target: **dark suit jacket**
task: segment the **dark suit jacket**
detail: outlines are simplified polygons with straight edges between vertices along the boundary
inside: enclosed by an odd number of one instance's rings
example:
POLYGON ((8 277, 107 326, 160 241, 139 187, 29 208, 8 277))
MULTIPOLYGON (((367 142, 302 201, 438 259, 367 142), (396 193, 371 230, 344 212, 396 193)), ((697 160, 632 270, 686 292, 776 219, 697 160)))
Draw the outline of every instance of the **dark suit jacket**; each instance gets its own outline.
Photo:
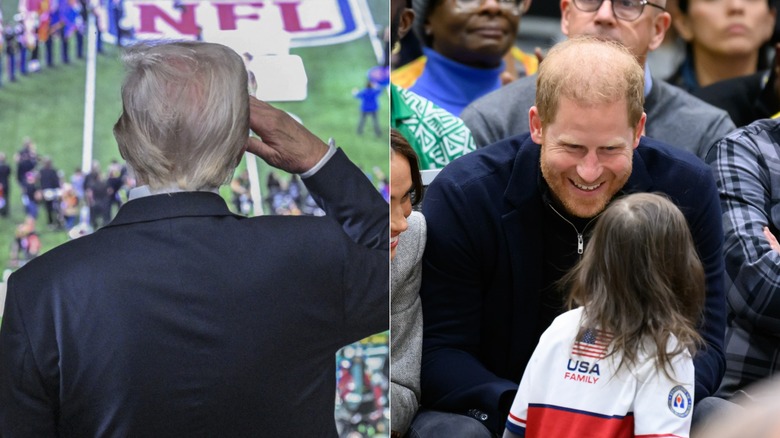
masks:
MULTIPOLYGON (((544 204, 540 187, 540 148, 525 134, 507 139, 457 159, 443 169, 426 191, 423 210, 428 226, 428 238, 423 263, 421 294, 424 318, 421 387, 423 407, 472 415, 494 431, 500 431, 526 365, 538 341, 535 336, 540 305, 545 244, 541 234, 544 204)), ((707 292, 704 326, 700 331, 709 347, 696 357, 696 399, 713 393, 719 385, 725 366, 722 346, 725 326, 722 244, 723 240, 719 199, 711 169, 691 154, 644 137, 633 155, 633 171, 622 192, 664 192, 681 208, 688 222, 706 272, 707 292)), ((577 240, 572 229, 571 240, 577 240)))
POLYGON ((232 214, 221 197, 209 192, 189 192, 149 196, 127 202, 107 227, 51 250, 11 275, 0 340, 0 434, 3 438, 68 436, 75 437, 167 437, 334 436, 335 352, 340 346, 388 328, 388 206, 359 169, 339 151, 319 172, 304 182, 328 213, 328 217, 243 217, 232 214))

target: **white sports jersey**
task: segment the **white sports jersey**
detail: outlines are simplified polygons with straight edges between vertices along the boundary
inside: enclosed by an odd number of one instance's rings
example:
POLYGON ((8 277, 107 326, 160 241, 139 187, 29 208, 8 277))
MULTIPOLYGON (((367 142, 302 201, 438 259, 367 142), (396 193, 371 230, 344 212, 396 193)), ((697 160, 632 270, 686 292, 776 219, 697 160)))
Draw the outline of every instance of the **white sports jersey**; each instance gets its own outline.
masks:
MULTIPOLYGON (((671 381, 662 370, 656 369, 655 348, 651 342, 646 342, 644 351, 640 351, 637 363, 631 367, 624 365, 616 375, 615 370, 620 359, 620 354, 605 358, 611 339, 610 335, 598 330, 589 330, 580 342, 574 342, 581 323, 582 307, 560 315, 543 334, 524 373, 506 425, 508 431, 523 437, 599 437, 689 437, 694 395, 694 368, 692 358, 687 351, 672 358, 672 374, 675 379, 671 381)), ((670 351, 676 344, 676 338, 669 343, 670 351)))

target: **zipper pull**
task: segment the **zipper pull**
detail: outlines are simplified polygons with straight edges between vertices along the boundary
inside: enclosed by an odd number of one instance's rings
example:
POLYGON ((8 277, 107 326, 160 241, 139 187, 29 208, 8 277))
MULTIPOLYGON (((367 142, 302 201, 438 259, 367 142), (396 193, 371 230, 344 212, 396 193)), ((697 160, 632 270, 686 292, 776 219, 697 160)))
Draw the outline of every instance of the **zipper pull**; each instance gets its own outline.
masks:
POLYGON ((578 240, 578 246, 577 251, 579 255, 582 255, 584 251, 584 244, 583 235, 580 233, 579 232, 577 236, 578 240))

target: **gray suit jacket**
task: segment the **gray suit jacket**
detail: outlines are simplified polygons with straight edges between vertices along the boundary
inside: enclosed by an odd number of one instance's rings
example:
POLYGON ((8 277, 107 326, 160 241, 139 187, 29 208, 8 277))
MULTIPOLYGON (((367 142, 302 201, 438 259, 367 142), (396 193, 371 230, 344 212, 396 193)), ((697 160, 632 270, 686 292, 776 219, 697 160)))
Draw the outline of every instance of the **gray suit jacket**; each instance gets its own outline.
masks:
MULTIPOLYGON (((645 110, 647 114, 646 135, 691 152, 703 159, 711 146, 736 127, 726 112, 713 106, 662 80, 654 78, 652 88, 645 101, 645 110)), ((461 117, 469 128, 478 147, 483 147, 509 137, 529 131, 528 113, 535 100, 537 74, 519 79, 473 102, 461 113, 461 117)))
POLYGON ((425 247, 427 230, 424 216, 418 212, 412 212, 408 219, 408 230, 400 235, 397 252, 391 264, 391 377, 391 429, 402 434, 406 432, 419 406, 420 392, 420 369, 422 338, 422 311, 419 293, 421 281, 421 260, 425 247))

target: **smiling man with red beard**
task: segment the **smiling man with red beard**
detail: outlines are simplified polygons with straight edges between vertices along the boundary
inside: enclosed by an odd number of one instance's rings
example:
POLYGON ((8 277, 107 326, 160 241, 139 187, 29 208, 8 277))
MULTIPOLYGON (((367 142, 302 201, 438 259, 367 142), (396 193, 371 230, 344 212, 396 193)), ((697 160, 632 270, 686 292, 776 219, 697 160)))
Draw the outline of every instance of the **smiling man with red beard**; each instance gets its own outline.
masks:
POLYGON ((684 213, 706 272, 707 287, 706 305, 699 330, 707 345, 694 359, 697 401, 715 392, 724 373, 723 336, 725 325, 721 216, 718 194, 711 170, 692 154, 642 136, 646 119, 643 107, 644 72, 634 57, 621 44, 580 36, 555 46, 540 67, 535 104, 528 113, 530 133, 513 137, 459 158, 446 166, 429 187, 423 209, 429 227, 423 265, 421 294, 424 319, 421 379, 422 409, 411 426, 421 437, 440 436, 441 423, 482 423, 486 437, 501 433, 520 378, 540 337, 555 317, 566 311, 558 280, 579 260, 598 215, 615 198, 634 192, 664 192, 684 213))

